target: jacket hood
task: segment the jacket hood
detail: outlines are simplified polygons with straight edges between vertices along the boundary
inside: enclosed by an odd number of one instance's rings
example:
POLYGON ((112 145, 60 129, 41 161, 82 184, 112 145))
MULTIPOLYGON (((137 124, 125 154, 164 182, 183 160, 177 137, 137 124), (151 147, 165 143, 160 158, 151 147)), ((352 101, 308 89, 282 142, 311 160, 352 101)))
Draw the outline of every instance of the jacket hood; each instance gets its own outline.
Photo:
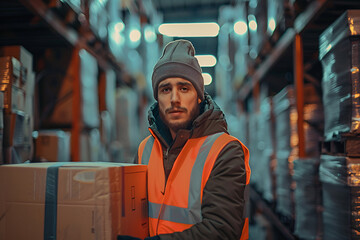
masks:
MULTIPOLYGON (((205 93, 204 96, 204 100, 200 104, 200 114, 193 122, 190 129, 185 130, 188 134, 190 138, 197 138, 213 134, 220 132, 227 132, 227 125, 224 114, 217 104, 213 100, 209 94, 205 93)), ((151 130, 155 133, 160 140, 165 140, 168 144, 172 142, 172 140, 170 132, 161 119, 159 113, 158 104, 156 101, 150 108, 148 114, 149 125, 151 130)))

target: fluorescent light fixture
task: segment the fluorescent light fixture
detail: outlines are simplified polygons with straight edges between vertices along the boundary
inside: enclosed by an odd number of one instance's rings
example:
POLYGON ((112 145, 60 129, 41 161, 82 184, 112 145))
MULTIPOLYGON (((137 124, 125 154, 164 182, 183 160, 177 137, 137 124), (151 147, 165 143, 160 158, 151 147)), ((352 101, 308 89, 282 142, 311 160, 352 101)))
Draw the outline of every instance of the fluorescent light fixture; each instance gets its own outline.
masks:
POLYGON ((237 21, 234 25, 234 29, 235 33, 237 33, 239 35, 243 35, 247 32, 248 28, 246 22, 242 21, 237 21))
POLYGON ((196 55, 195 57, 197 58, 201 67, 212 67, 216 65, 217 61, 215 56, 211 55, 196 55))
POLYGON ((276 23, 274 18, 270 18, 268 24, 268 29, 269 29, 271 33, 275 30, 276 26, 276 23))
POLYGON ((202 75, 204 79, 204 85, 210 85, 212 82, 212 76, 208 73, 202 73, 202 75))
POLYGON ((140 40, 141 36, 141 32, 137 29, 133 29, 133 31, 132 29, 129 35, 131 42, 138 42, 140 40))
POLYGON ((118 22, 116 23, 111 23, 108 25, 108 29, 109 35, 112 40, 112 42, 116 44, 117 45, 122 45, 125 43, 125 39, 123 35, 124 25, 122 22, 118 22))
POLYGON ((249 15, 248 18, 249 22, 249 26, 250 30, 255 31, 257 30, 257 23, 256 19, 254 15, 249 15))
POLYGON ((219 33, 220 28, 218 24, 214 22, 209 22, 205 23, 177 23, 161 24, 158 29, 159 32, 164 35, 174 37, 216 37, 219 33))
POLYGON ((114 29, 118 32, 120 32, 124 30, 125 28, 125 26, 123 22, 121 21, 117 22, 114 26, 114 29))

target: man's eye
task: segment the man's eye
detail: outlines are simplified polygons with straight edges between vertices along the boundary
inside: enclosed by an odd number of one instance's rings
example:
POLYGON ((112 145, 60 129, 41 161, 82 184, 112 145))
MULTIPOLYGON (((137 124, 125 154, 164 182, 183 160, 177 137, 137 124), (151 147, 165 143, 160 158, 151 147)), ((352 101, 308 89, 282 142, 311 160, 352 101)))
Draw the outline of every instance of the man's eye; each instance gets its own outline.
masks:
POLYGON ((189 89, 187 87, 183 87, 182 86, 181 91, 187 91, 189 89))
POLYGON ((170 91, 170 89, 168 88, 163 88, 161 91, 165 93, 170 91))

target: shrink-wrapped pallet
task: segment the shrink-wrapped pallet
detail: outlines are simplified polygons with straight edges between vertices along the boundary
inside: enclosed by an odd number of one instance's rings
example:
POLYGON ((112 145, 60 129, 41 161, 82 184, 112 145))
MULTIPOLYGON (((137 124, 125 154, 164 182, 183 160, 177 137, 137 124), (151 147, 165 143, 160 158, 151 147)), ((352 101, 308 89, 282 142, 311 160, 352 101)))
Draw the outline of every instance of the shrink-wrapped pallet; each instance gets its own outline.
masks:
MULTIPOLYGON (((292 177, 293 173, 293 161, 298 158, 299 150, 299 139, 297 126, 298 120, 298 114, 296 106, 295 91, 292 86, 288 86, 273 97, 275 122, 276 150, 276 157, 277 161, 276 170, 276 185, 277 207, 277 211, 286 217, 293 218, 294 212, 293 192, 295 187, 292 177)), ((322 136, 322 126, 323 118, 322 107, 319 96, 312 85, 304 85, 304 124, 303 124, 305 139, 305 152, 308 157, 318 157, 320 154, 319 142, 322 136)))
POLYGON ((360 60, 360 10, 348 10, 342 15, 320 35, 319 46, 319 59, 321 60, 323 71, 323 77, 322 81, 325 123, 324 135, 326 140, 337 140, 341 135, 341 133, 360 133, 360 80, 359 76, 360 60))
POLYGON ((343 156, 322 155, 319 172, 321 184, 322 184, 323 206, 324 239, 330 240, 334 239, 338 240, 359 239, 360 237, 360 218, 359 214, 360 202, 360 159, 343 156))
POLYGON ((272 98, 265 98, 261 103, 260 110, 258 130, 262 137, 258 140, 260 153, 260 157, 259 161, 261 166, 259 170, 260 170, 262 190, 262 194, 263 198, 269 202, 273 202, 275 199, 275 181, 276 183, 275 174, 276 159, 275 156, 275 141, 274 120, 272 115, 273 113, 272 98))
POLYGON ((294 173, 293 178, 296 184, 296 187, 294 192, 295 208, 295 226, 294 234, 301 239, 322 239, 323 232, 322 225, 322 201, 321 186, 319 178, 319 170, 320 158, 303 158, 294 160, 294 173))

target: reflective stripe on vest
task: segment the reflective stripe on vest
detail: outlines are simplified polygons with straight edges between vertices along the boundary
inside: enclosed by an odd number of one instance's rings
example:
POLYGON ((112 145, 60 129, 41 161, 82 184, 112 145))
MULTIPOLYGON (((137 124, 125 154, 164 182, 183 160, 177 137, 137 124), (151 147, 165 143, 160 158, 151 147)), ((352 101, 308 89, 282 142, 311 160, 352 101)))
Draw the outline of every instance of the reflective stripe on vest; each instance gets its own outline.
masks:
MULTIPOLYGON (((201 207, 202 193, 215 161, 218 155, 225 145, 231 141, 238 140, 225 133, 218 133, 206 137, 195 139, 189 139, 176 160, 168 180, 168 185, 175 184, 174 189, 181 188, 179 192, 187 191, 186 194, 181 194, 166 186, 166 190, 165 194, 153 193, 153 186, 148 189, 149 193, 149 209, 150 231, 151 235, 184 230, 202 220, 201 207), (180 169, 188 173, 181 172, 179 175, 184 180, 184 184, 180 184, 179 179, 176 178, 180 169), (178 199, 184 195, 185 198, 179 200, 174 196, 168 196, 177 194, 178 199), (159 224, 165 226, 163 227, 158 231, 159 224), (186 158, 186 162, 182 161, 186 158), (185 187, 182 185, 190 185, 185 187)), ((140 164, 161 164, 155 169, 161 168, 163 172, 162 152, 160 144, 153 136, 149 136, 140 144, 138 158, 140 164)), ((247 182, 250 177, 250 170, 248 167, 248 149, 242 144, 244 150, 245 164, 246 168, 247 182)), ((148 181, 152 181, 154 177, 157 179, 161 176, 156 175, 152 175, 148 181)), ((152 165, 148 169, 154 169, 152 165)), ((158 185, 157 189, 162 189, 158 185)))
MULTIPOLYGON (((202 192, 201 185, 201 181, 202 177, 201 173, 203 172, 204 165, 210 150, 217 137, 224 133, 217 133, 206 138, 200 149, 191 172, 190 183, 188 198, 188 207, 184 208, 163 204, 161 219, 163 220, 186 224, 195 224, 202 220, 201 210, 200 193, 202 192)), ((154 218, 158 218, 162 204, 160 204, 149 202, 149 217, 154 218)), ((152 141, 150 139, 145 146, 145 149, 154 143, 147 144, 152 141)), ((142 159, 147 158, 144 156, 145 152, 144 150, 143 154, 142 159)), ((149 159, 150 154, 146 157, 149 159)), ((145 163, 147 161, 141 161, 145 163)))

